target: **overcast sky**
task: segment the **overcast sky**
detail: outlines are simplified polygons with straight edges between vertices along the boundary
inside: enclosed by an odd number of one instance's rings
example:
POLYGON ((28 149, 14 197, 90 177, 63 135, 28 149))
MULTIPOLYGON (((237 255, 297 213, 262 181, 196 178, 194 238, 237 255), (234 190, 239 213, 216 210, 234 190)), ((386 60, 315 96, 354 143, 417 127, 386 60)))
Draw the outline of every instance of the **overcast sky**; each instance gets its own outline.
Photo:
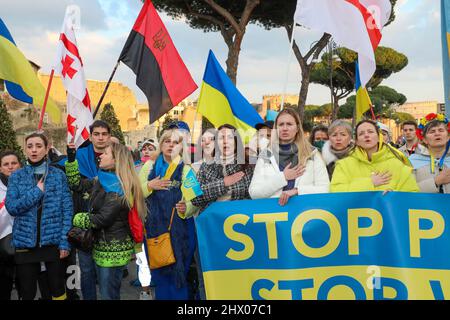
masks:
MULTIPOLYGON (((53 63, 59 33, 64 16, 66 6, 72 4, 79 5, 81 12, 81 29, 76 32, 79 50, 85 66, 85 72, 88 79, 107 80, 112 70, 141 7, 141 0, 0 0, 0 16, 8 27, 18 46, 28 58, 41 66, 43 72, 49 72, 53 63)), ((399 0, 396 9, 397 19, 389 26, 384 29, 381 45, 391 47, 408 56, 410 62, 406 68, 383 83, 406 95, 409 102, 429 100, 444 101, 441 59, 440 21, 440 5, 438 0, 399 0)), ((268 31, 255 25, 250 25, 245 36, 241 53, 238 72, 238 88, 252 102, 262 102, 262 95, 282 92, 286 75, 289 44, 285 29, 276 29, 268 31)), ((162 13, 163 20, 179 52, 198 85, 200 86, 209 49, 213 50, 223 67, 228 53, 220 33, 207 33, 192 29, 182 21, 174 21, 162 13)), ((135 75, 125 66, 121 64, 114 79, 123 83, 131 88, 140 102, 146 102, 145 97, 135 84, 135 75)), ((299 66, 294 57, 290 65, 287 93, 298 94, 301 79, 299 66)), ((321 104, 329 102, 329 90, 319 85, 311 85, 307 104, 321 104)), ((319 39, 320 35, 311 31, 298 28, 296 38, 306 50, 312 42, 319 39)), ((199 89, 190 97, 197 98, 199 89)))

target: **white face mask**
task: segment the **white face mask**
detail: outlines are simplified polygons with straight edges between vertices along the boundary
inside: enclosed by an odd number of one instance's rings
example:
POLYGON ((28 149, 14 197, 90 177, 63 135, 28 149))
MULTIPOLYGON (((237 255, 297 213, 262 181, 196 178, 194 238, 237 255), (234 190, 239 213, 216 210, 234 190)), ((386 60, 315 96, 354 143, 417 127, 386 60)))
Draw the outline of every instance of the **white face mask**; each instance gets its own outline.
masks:
POLYGON ((267 138, 263 137, 264 138, 260 138, 258 142, 259 142, 259 149, 261 150, 266 149, 269 145, 270 141, 267 138))

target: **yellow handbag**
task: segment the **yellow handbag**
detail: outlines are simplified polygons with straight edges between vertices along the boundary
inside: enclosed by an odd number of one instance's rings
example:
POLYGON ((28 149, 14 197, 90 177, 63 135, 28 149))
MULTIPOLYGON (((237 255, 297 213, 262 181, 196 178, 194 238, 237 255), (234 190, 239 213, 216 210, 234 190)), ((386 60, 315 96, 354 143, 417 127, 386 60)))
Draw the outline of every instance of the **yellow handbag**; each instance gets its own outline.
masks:
POLYGON ((149 260, 150 269, 156 269, 171 265, 176 262, 171 242, 170 231, 174 215, 175 208, 173 208, 169 226, 168 232, 162 234, 156 237, 146 239, 147 243, 147 247, 149 260))

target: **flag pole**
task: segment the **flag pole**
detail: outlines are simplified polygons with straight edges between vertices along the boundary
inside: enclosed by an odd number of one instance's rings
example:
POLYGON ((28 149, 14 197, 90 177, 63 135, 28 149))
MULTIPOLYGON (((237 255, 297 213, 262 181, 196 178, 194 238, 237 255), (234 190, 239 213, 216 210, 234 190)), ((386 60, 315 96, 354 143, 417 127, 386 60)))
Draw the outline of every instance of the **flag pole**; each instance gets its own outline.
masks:
POLYGON ((120 61, 121 60, 118 60, 114 68, 106 86, 100 98, 95 110, 93 114, 93 119, 95 119, 103 100, 106 94, 112 80, 119 65, 120 61))
POLYGON ((52 82, 54 75, 54 69, 52 69, 47 87, 46 93, 40 116, 40 118, 38 126, 38 131, 41 131, 43 123, 44 113, 45 115, 46 106, 48 101, 49 93, 51 88, 52 82))
POLYGON ((288 82, 289 74, 289 68, 292 57, 292 50, 294 39, 295 31, 296 27, 296 23, 294 20, 293 25, 293 27, 291 36, 289 50, 287 63, 286 72, 285 83, 284 81, 282 96, 281 100, 281 104, 280 111, 282 111, 284 107, 285 94, 286 94, 288 82))

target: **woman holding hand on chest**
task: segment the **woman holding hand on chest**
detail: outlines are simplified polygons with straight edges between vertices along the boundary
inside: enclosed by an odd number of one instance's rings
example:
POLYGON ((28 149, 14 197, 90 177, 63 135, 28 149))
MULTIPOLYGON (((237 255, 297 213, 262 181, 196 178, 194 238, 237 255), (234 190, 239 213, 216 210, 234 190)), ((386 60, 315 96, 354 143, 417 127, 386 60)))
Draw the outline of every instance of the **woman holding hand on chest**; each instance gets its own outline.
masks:
POLYGON ((253 177, 249 189, 250 196, 255 199, 275 197, 279 198, 279 204, 283 206, 287 203, 290 197, 301 194, 326 193, 329 191, 329 180, 327 170, 319 151, 312 146, 306 138, 303 131, 298 113, 293 108, 285 108, 278 115, 275 121, 275 130, 272 136, 271 146, 267 149, 262 151, 257 161, 253 177))

